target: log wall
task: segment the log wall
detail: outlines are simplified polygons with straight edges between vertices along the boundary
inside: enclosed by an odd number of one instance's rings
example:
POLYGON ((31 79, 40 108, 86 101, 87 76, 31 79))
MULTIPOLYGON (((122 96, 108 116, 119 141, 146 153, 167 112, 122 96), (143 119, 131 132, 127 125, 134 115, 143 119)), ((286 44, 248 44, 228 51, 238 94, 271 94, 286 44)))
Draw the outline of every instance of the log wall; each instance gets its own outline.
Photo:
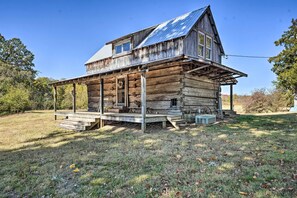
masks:
POLYGON ((183 78, 182 99, 182 107, 183 105, 182 111, 185 112, 202 110, 208 108, 213 112, 211 113, 216 113, 218 104, 218 98, 219 84, 214 81, 209 79, 206 77, 200 77, 189 74, 184 74, 183 78))
MULTIPOLYGON (((181 85, 182 77, 182 66, 178 63, 171 65, 164 64, 152 67, 150 67, 146 75, 147 79, 147 107, 151 113, 166 113, 172 109, 170 106, 171 102, 171 99, 176 98, 177 100, 177 107, 173 108, 178 110, 181 106, 181 95, 182 83, 181 85)), ((119 73, 115 73, 109 76, 104 77, 104 105, 105 109, 113 108, 116 104, 116 76, 127 76, 128 84, 128 107, 131 112, 140 112, 141 102, 141 87, 140 74, 137 70, 133 71, 119 73)), ((99 79, 87 83, 88 91, 89 111, 98 111, 100 98, 100 83, 99 79)))

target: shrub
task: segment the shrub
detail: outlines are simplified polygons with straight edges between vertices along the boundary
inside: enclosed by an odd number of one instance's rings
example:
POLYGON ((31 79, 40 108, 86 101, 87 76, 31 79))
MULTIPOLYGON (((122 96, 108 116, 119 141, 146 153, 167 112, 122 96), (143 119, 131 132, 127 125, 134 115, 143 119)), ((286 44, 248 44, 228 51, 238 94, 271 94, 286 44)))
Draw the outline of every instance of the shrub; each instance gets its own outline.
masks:
POLYGON ((23 87, 9 87, 7 93, 0 98, 0 112, 3 113, 5 112, 10 113, 16 113, 23 112, 30 107, 30 102, 29 97, 30 95, 28 90, 23 87))

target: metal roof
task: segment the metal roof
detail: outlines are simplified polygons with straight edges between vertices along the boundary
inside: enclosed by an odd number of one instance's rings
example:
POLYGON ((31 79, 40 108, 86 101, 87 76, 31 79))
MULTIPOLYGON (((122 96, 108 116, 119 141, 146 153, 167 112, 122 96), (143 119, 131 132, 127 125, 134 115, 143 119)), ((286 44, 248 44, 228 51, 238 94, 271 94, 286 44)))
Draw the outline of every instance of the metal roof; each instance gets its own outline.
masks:
POLYGON ((208 7, 205 7, 185 14, 175 18, 159 24, 135 49, 149 46, 158 43, 170 40, 184 36, 186 36, 200 17, 201 17, 207 8, 208 7))
POLYGON ((111 57, 112 55, 112 44, 108 44, 106 45, 105 45, 90 58, 85 64, 91 63, 96 61, 111 57))

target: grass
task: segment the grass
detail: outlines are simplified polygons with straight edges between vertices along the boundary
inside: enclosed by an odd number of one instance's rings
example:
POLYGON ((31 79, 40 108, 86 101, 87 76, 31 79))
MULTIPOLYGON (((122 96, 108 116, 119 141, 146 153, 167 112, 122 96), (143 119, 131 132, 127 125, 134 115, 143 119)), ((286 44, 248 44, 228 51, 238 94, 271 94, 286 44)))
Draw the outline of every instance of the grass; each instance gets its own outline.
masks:
POLYGON ((59 129, 51 112, 41 111, 36 111, 23 114, 0 117, 0 193, 0 197, 199 197, 239 197, 243 196, 254 197, 297 197, 297 119, 296 114, 262 115, 243 115, 230 122, 206 127, 191 128, 179 131, 171 129, 162 130, 160 125, 149 126, 150 134, 141 134, 138 125, 120 125, 106 126, 101 130, 97 130, 85 132, 76 132, 59 129))

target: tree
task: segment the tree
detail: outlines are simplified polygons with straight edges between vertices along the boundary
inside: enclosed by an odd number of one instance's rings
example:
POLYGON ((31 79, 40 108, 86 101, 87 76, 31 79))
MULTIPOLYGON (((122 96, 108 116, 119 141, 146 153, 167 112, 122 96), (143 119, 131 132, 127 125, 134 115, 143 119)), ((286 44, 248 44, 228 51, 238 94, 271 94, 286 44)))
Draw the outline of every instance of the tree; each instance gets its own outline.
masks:
POLYGON ((53 98, 52 87, 48 84, 50 83, 54 81, 55 80, 45 77, 38 77, 33 83, 33 85, 31 95, 32 105, 32 109, 52 109, 53 107, 53 98))
POLYGON ((20 70, 14 66, 3 62, 3 61, 0 60, 0 96, 5 94, 7 90, 10 86, 16 86, 20 84, 29 88, 32 83, 34 79, 32 79, 32 71, 20 70))
POLYGON ((286 91, 290 91, 294 93, 295 95, 295 99, 297 99, 297 19, 292 19, 292 24, 289 28, 289 30, 285 31, 281 38, 279 40, 275 41, 275 45, 278 46, 283 46, 284 48, 277 56, 271 57, 268 61, 273 64, 273 66, 272 70, 277 76, 277 86, 284 88, 286 91))
POLYGON ((34 78, 37 72, 34 68, 34 62, 33 64, 34 57, 33 53, 26 48, 26 47, 19 38, 14 38, 7 40, 0 33, 0 60, 1 60, 5 63, 15 66, 18 70, 27 71, 31 72, 32 76, 32 78, 34 78))

